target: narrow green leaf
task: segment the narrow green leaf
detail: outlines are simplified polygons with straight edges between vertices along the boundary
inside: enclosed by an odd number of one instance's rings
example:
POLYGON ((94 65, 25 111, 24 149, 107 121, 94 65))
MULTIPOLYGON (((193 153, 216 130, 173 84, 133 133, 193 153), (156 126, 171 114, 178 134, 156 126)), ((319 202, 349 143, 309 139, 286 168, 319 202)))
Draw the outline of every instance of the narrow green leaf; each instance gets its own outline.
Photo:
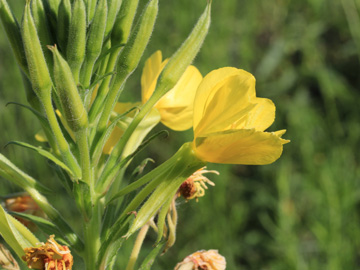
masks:
POLYGON ((40 147, 36 147, 30 144, 22 142, 16 141, 12 141, 8 143, 7 142, 6 146, 12 144, 18 145, 35 151, 44 157, 50 160, 55 163, 59 166, 65 170, 73 176, 74 175, 72 171, 61 161, 51 153, 49 151, 45 150, 40 147))
POLYGON ((31 221, 37 225, 41 231, 48 235, 52 235, 53 234, 57 236, 55 237, 68 246, 70 246, 70 244, 60 235, 62 235, 60 231, 55 224, 48 220, 44 218, 28 214, 17 212, 9 212, 11 215, 20 217, 28 220, 31 221))
POLYGON ((155 259, 158 255, 162 249, 165 243, 165 241, 162 241, 154 248, 152 250, 144 260, 138 270, 150 270, 152 265, 155 260, 155 259))
POLYGON ((9 246, 13 249, 20 258, 24 255, 24 248, 35 246, 36 244, 40 242, 26 227, 14 218, 5 212, 5 211, 0 204, 0 233, 9 246))

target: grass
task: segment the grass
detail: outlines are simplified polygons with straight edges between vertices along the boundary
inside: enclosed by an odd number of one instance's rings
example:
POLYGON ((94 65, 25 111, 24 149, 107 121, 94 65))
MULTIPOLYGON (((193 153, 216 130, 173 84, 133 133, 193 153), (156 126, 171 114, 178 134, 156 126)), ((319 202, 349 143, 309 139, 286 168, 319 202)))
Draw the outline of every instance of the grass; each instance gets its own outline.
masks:
MULTIPOLYGON (((285 145, 283 156, 276 163, 266 166, 208 166, 220 171, 222 175, 209 177, 216 183, 199 202, 179 203, 178 209, 180 217, 176 245, 157 261, 153 269, 172 269, 176 263, 192 252, 201 249, 218 249, 227 259, 229 269, 259 269, 274 270, 291 269, 308 270, 327 269, 331 270, 360 268, 360 184, 359 149, 360 121, 359 40, 359 16, 360 6, 354 0, 254 1, 229 0, 225 1, 213 1, 212 24, 209 34, 200 53, 194 63, 204 75, 214 69, 224 66, 232 66, 244 69, 254 74, 257 79, 257 96, 271 98, 277 106, 276 122, 269 130, 288 129, 284 137, 291 140, 291 144, 285 145)), ((0 114, 1 146, 14 139, 34 143, 33 135, 37 132, 38 126, 34 117, 18 107, 4 105, 10 101, 27 103, 19 75, 3 32, 0 28, 0 114)), ((169 57, 188 34, 205 5, 205 1, 162 1, 156 28, 143 61, 157 49, 161 49, 165 57, 169 57)), ((23 149, 8 146, 0 151, 30 174, 44 183, 54 186, 55 178, 44 160, 23 149)), ((179 133, 171 132, 167 140, 158 140, 149 147, 147 154, 159 164, 172 154, 185 139, 191 139, 191 132, 179 133)), ((124 99, 136 99, 139 95, 141 67, 130 80, 124 99)), ((4 181, 0 181, 0 196, 16 190, 4 181)), ((153 244, 154 238, 146 242, 148 249, 153 244)))

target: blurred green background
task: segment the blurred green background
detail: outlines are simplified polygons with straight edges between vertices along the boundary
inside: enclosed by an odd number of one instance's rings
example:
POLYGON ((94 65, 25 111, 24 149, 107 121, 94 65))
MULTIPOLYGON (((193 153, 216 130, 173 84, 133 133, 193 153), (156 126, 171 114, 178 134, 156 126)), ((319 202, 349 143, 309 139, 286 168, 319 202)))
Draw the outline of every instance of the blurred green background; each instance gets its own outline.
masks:
MULTIPOLYGON (((244 69, 254 74, 257 79, 257 96, 271 98, 277 106, 276 120, 270 131, 287 128, 284 138, 292 140, 290 144, 285 145, 282 157, 272 165, 262 166, 229 166, 210 164, 209 168, 219 170, 220 176, 209 176, 217 185, 210 188, 204 198, 186 203, 179 200, 178 210, 180 217, 175 246, 157 260, 154 270, 171 269, 187 255, 200 249, 216 249, 227 258, 228 269, 302 269, 326 269, 330 270, 349 269, 360 269, 360 168, 359 164, 360 134, 360 35, 360 0, 304 0, 300 1, 280 0, 213 0, 212 24, 208 37, 194 63, 205 76, 209 71, 225 66, 232 66, 244 69)), ((15 140, 35 143, 34 135, 40 128, 35 118, 26 111, 13 105, 5 106, 7 102, 14 101, 26 104, 22 81, 8 42, 1 26, 0 31, 0 151, 36 179, 61 191, 51 170, 44 159, 27 150, 10 146, 2 148, 8 141, 15 140)), ((124 99, 139 99, 141 70, 144 60, 159 48, 165 57, 169 57, 187 36, 205 6, 205 1, 182 0, 172 1, 160 0, 160 11, 154 32, 142 63, 127 85, 124 99)), ((153 157, 158 165, 168 158, 186 140, 191 140, 192 131, 181 133, 170 131, 170 137, 155 141, 148 149, 145 156, 153 157)), ((0 179, 0 196, 19 190, 0 179)), ((12 0, 11 5, 21 14, 24 0, 12 0)), ((54 195, 54 202, 60 208, 65 209, 64 205, 59 203, 60 192, 54 195)), ((154 242, 154 234, 145 242, 149 249, 154 242)), ((130 243, 121 257, 126 258, 131 247, 130 243)), ((71 217, 72 211, 62 211, 65 216, 71 217)))

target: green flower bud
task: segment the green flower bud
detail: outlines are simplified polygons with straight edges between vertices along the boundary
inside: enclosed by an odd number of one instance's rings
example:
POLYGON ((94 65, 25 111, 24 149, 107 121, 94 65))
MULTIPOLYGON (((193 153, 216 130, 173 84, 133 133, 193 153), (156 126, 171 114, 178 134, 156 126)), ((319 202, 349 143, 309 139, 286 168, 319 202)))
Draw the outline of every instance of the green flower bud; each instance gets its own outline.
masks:
POLYGON ((103 131, 106 127, 110 114, 115 104, 121 93, 121 90, 127 78, 133 73, 139 62, 148 43, 153 30, 158 10, 158 0, 150 0, 148 4, 145 8, 134 30, 119 57, 117 68, 117 72, 105 102, 104 110, 99 121, 98 130, 103 131))
POLYGON ((154 92, 159 99, 162 96, 175 86, 178 81, 186 69, 191 63, 199 51, 208 32, 210 25, 210 20, 211 2, 209 2, 205 10, 199 19, 197 23, 188 37, 178 50, 176 51, 167 64, 161 74, 155 91, 154 92))
POLYGON ((7 0, 0 0, 0 18, 4 27, 6 33, 18 64, 24 73, 28 75, 28 69, 25 55, 23 45, 20 28, 18 23, 6 1, 7 0))
POLYGON ((80 70, 85 57, 86 39, 86 8, 83 0, 75 0, 73 4, 72 11, 70 27, 66 54, 68 63, 71 69, 76 83, 80 82, 79 81, 80 70))
POLYGON ((126 42, 130 34, 130 32, 136 12, 138 5, 139 0, 124 0, 118 15, 112 31, 111 38, 112 44, 115 45, 121 44, 126 42))
POLYGON ((107 0, 108 4, 108 13, 106 27, 104 36, 107 37, 112 30, 115 22, 116 17, 119 11, 122 4, 122 0, 107 0))
POLYGON ((54 44, 54 43, 49 27, 48 18, 47 20, 45 9, 41 0, 32 0, 31 3, 31 8, 32 14, 38 35, 46 61, 51 68, 52 64, 52 56, 50 52, 45 48, 47 47, 45 46, 54 44))
MULTIPOLYGON (((50 23, 50 26, 51 30, 56 30, 57 21, 59 5, 61 0, 47 0, 43 2, 46 12, 47 16, 48 14, 48 19, 50 23)), ((54 33, 57 31, 52 31, 50 32, 54 33)))
POLYGON ((81 83, 87 88, 90 84, 93 69, 95 62, 101 53, 103 42, 106 25, 107 17, 107 0, 100 0, 96 8, 95 14, 91 24, 86 46, 86 52, 85 61, 81 71, 81 83))
POLYGON ((71 4, 70 0, 62 0, 59 6, 58 14, 57 31, 57 43, 64 55, 66 54, 66 47, 68 39, 69 34, 69 30, 71 18, 71 4))
POLYGON ((47 46, 52 51, 54 59, 54 77, 56 88, 58 93, 64 110, 65 116, 70 128, 75 132, 80 130, 86 128, 88 124, 87 113, 85 109, 80 96, 75 82, 72 75, 70 67, 61 55, 55 46, 47 46))
POLYGON ((30 7, 28 1, 25 6, 25 9, 22 22, 22 33, 24 48, 28 65, 29 71, 30 79, 33 89, 41 101, 42 100, 51 96, 52 81, 51 80, 50 75, 45 59, 41 46, 34 21, 31 14, 30 7))

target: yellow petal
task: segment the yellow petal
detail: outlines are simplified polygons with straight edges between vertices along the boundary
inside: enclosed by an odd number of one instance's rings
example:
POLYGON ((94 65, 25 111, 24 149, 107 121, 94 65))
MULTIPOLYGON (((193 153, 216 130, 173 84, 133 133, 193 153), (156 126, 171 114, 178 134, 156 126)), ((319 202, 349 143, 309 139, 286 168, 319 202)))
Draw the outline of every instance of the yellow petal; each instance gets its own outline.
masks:
POLYGON ((226 67, 210 72, 203 80, 199 86, 195 99, 194 108, 194 128, 195 138, 207 134, 222 131, 231 128, 233 123, 245 120, 248 113, 257 106, 253 102, 255 98, 255 78, 248 72, 234 68, 226 67))
POLYGON ((44 131, 42 130, 39 131, 39 132, 35 134, 35 139, 40 142, 46 142, 48 141, 44 131))
POLYGON ((263 132, 254 130, 242 129, 240 130, 231 130, 219 133, 215 133, 206 137, 197 138, 194 142, 194 148, 198 156, 205 161, 216 163, 234 164, 255 165, 263 165, 272 163, 278 159, 281 155, 283 150, 283 144, 288 143, 289 141, 282 139, 274 132, 263 132))
POLYGON ((256 105, 245 117, 234 123, 231 128, 236 129, 250 129, 254 128, 256 130, 263 131, 269 127, 273 123, 275 119, 275 107, 274 103, 270 100, 265 98, 254 98, 253 101, 256 105))
POLYGON ((197 88, 202 80, 202 75, 195 66, 189 66, 186 70, 183 75, 175 86, 164 96, 160 100, 155 107, 159 110, 161 117, 161 122, 168 127, 174 130, 185 130, 191 128, 192 124, 193 112, 193 105, 196 92, 197 88))
POLYGON ((142 100, 143 105, 150 97, 154 91, 156 86, 157 80, 162 70, 166 64, 167 61, 162 62, 162 55, 161 51, 158 50, 147 59, 144 66, 141 78, 142 100))

